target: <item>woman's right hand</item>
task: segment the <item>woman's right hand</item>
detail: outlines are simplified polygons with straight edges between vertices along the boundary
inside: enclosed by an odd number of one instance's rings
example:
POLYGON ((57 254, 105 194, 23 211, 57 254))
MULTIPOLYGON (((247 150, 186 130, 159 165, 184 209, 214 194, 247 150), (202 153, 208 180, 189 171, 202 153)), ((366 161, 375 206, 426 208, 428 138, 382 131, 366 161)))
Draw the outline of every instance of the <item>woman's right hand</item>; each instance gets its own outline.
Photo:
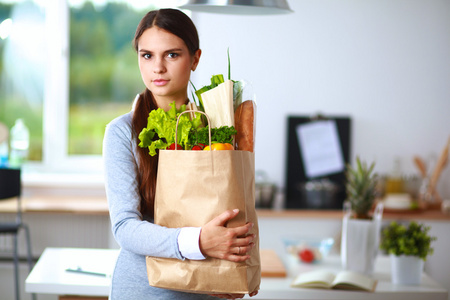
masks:
POLYGON ((248 223, 242 226, 231 228, 224 227, 226 223, 238 215, 239 211, 237 208, 233 210, 228 210, 218 216, 206 224, 201 228, 200 239, 199 243, 201 252, 206 256, 237 262, 244 261, 251 257, 247 254, 254 246, 253 241, 255 237, 253 234, 249 235, 249 230, 253 227, 253 223, 248 223))

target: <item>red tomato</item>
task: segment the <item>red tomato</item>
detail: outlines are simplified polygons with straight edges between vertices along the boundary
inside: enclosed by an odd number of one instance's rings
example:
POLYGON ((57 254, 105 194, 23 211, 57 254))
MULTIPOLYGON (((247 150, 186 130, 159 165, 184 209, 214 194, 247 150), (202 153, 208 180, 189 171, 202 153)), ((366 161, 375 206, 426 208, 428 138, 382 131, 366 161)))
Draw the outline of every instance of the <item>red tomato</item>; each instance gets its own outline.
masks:
MULTIPOLYGON (((168 150, 175 150, 175 143, 172 143, 169 147, 165 148, 168 150)), ((183 150, 183 147, 181 145, 177 144, 177 150, 183 150)))
POLYGON ((200 145, 194 145, 191 150, 203 150, 203 147, 200 145))
POLYGON ((314 261, 314 254, 312 250, 307 248, 305 248, 299 251, 299 257, 303 262, 310 263, 314 261))

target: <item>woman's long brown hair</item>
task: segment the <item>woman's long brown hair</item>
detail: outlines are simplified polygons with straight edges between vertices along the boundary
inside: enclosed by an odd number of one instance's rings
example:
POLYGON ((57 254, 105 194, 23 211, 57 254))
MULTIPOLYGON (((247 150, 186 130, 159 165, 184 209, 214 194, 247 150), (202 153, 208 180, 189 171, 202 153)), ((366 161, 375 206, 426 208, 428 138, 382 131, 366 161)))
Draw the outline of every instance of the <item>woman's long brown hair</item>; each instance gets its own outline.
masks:
MULTIPOLYGON (((191 19, 182 12, 175 9, 162 9, 160 10, 151 11, 145 15, 138 25, 133 42, 134 48, 138 53, 139 40, 144 31, 154 26, 168 31, 182 39, 185 43, 191 55, 194 55, 199 48, 199 40, 196 28, 191 19)), ((153 217, 154 213, 154 203, 156 188, 156 182, 158 166, 158 155, 150 156, 147 148, 141 148, 136 145, 139 163, 138 167, 139 175, 139 190, 141 198, 140 205, 140 211, 143 216, 153 217)), ((140 94, 136 103, 132 120, 133 134, 133 138, 139 143, 138 137, 143 128, 147 126, 147 119, 151 111, 158 108, 150 90, 146 89, 140 94)))

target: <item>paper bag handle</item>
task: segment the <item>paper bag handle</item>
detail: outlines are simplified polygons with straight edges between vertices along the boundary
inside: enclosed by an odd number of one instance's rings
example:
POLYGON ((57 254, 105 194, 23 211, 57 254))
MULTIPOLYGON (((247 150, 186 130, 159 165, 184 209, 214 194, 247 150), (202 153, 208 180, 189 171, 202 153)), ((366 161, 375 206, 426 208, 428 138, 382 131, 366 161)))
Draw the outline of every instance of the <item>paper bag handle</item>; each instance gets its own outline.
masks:
MULTIPOLYGON (((175 143, 178 143, 178 126, 181 115, 184 115, 182 114, 193 112, 195 117, 195 113, 199 113, 204 115, 206 117, 208 124, 208 129, 209 144, 210 150, 211 148, 211 129, 209 116, 205 113, 201 111, 193 110, 186 110, 182 112, 181 112, 177 118, 176 126, 175 131, 175 143)), ((176 151, 178 147, 174 147, 175 152, 176 151)))

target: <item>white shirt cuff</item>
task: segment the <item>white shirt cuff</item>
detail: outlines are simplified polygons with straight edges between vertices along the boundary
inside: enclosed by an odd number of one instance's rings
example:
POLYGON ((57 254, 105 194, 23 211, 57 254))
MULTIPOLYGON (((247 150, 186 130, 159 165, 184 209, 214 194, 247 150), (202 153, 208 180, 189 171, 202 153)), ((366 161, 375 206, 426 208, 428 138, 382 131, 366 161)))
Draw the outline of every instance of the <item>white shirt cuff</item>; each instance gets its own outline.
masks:
POLYGON ((199 242, 201 227, 183 227, 180 231, 178 238, 178 245, 181 255, 185 258, 193 260, 202 260, 206 257, 200 252, 199 242))

